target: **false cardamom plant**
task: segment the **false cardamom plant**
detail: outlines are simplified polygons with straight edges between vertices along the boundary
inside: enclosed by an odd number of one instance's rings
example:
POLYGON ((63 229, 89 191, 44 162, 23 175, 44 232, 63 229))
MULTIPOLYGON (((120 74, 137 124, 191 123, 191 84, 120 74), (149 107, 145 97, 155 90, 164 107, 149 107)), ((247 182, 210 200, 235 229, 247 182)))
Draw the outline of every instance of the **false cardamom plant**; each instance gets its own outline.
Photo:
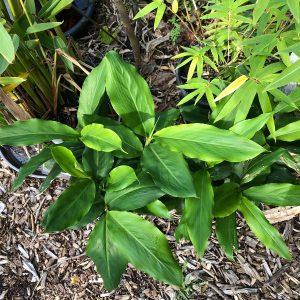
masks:
MULTIPOLYGON (((156 279, 180 287, 184 286, 181 268, 173 255, 165 235, 144 216, 148 214, 171 219, 168 205, 184 203, 184 208, 176 234, 177 239, 184 238, 191 241, 200 257, 204 255, 212 229, 212 224, 215 219, 217 239, 229 258, 234 259, 234 250, 238 248, 236 226, 237 211, 241 213, 258 239, 276 253, 286 259, 291 259, 291 255, 276 227, 271 226, 260 209, 260 203, 283 206, 300 205, 300 187, 293 174, 299 171, 300 152, 285 144, 280 147, 267 143, 262 132, 272 113, 239 123, 229 129, 218 128, 208 122, 188 123, 186 110, 182 115, 186 123, 179 122, 179 110, 171 109, 159 114, 155 114, 153 99, 149 87, 133 66, 125 62, 114 52, 109 52, 98 66, 92 71, 83 84, 78 107, 78 127, 74 129, 58 122, 33 119, 0 128, 0 145, 26 146, 43 143, 46 147, 22 167, 14 184, 15 189, 19 187, 25 178, 45 162, 52 161, 53 167, 41 187, 43 192, 62 171, 71 175, 70 185, 47 210, 42 223, 46 232, 55 232, 70 229, 77 229, 95 221, 95 226, 89 237, 86 250, 87 254, 94 262, 108 290, 116 288, 128 263, 156 279), (100 106, 109 101, 119 118, 112 119, 102 115, 100 106), (279 181, 275 179, 280 168, 286 171, 279 181), (50 144, 53 139, 63 141, 58 145, 50 144)), ((277 139, 287 141, 300 140, 298 127, 292 123, 276 131, 277 139)))

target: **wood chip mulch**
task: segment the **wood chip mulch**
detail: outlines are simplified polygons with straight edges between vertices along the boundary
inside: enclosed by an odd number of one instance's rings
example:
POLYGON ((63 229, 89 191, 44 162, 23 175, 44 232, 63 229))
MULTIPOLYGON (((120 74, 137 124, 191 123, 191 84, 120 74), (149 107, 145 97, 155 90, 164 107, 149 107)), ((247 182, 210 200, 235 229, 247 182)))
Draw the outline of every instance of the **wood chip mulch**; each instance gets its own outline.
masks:
POLYGON ((21 300, 26 299, 94 299, 227 299, 300 299, 300 220, 299 216, 291 220, 277 224, 293 254, 293 262, 288 262, 281 259, 263 247, 254 237, 247 226, 240 219, 238 227, 240 248, 233 262, 229 261, 220 249, 214 236, 212 236, 209 247, 203 259, 198 259, 190 243, 184 242, 177 244, 173 236, 174 231, 177 221, 168 221, 156 218, 151 219, 166 235, 177 259, 180 263, 184 270, 186 290, 182 293, 175 288, 158 282, 129 266, 123 276, 119 288, 109 293, 104 289, 102 279, 96 272, 93 263, 84 255, 85 243, 93 225, 79 231, 67 231, 57 234, 45 234, 40 226, 40 222, 45 211, 63 190, 68 183, 62 180, 57 180, 47 192, 39 195, 38 188, 40 181, 33 179, 28 179, 21 189, 15 192, 9 191, 16 174, 0 161, 0 300, 5 299, 21 300))

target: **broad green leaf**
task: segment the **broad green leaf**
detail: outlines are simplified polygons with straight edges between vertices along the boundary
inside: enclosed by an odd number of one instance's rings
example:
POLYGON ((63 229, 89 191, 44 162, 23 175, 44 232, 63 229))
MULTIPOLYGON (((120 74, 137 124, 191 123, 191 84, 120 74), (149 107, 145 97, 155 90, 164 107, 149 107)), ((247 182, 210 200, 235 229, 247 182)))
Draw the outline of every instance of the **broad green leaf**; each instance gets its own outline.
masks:
POLYGON ((112 209, 117 210, 134 210, 145 206, 164 195, 164 193, 156 186, 151 178, 148 175, 144 174, 139 177, 139 181, 134 183, 128 187, 120 191, 107 191, 105 195, 105 201, 108 206, 112 209))
POLYGON ((252 161, 251 162, 247 168, 243 173, 241 183, 242 185, 251 181, 266 170, 273 164, 279 160, 281 156, 285 153, 286 150, 282 149, 278 149, 272 153, 264 154, 256 158, 252 161))
POLYGON ((285 69, 282 73, 280 73, 278 77, 264 89, 267 91, 275 89, 283 86, 292 82, 296 81, 300 79, 300 60, 299 60, 293 64, 285 69))
MULTIPOLYGON (((67 46, 62 38, 58 36, 55 36, 53 40, 54 42, 55 49, 60 49, 64 52, 68 54, 69 51, 67 46)), ((63 56, 61 56, 61 58, 66 68, 72 72, 74 72, 74 66, 72 62, 63 56)), ((97 90, 98 86, 102 86, 98 83, 97 82, 97 86, 94 87, 94 90, 97 90)), ((82 94, 82 91, 81 92, 82 94)))
MULTIPOLYGON (((300 120, 291 123, 277 130, 274 135, 276 139, 284 141, 289 142, 300 140, 300 120)), ((271 137, 272 136, 268 137, 271 138, 271 137)), ((0 140, 1 142, 1 137, 0 140)))
POLYGON ((90 148, 98 151, 109 152, 122 149, 122 142, 120 138, 115 132, 110 129, 104 128, 104 126, 100 124, 92 124, 84 127, 81 131, 81 140, 86 146, 90 148))
POLYGON ((109 176, 107 180, 108 188, 111 191, 119 191, 127 187, 133 183, 138 180, 138 179, 133 168, 125 165, 121 165, 113 169, 109 174, 109 176))
POLYGON ((247 76, 243 75, 242 75, 234 81, 219 94, 215 100, 216 101, 218 101, 229 95, 233 93, 243 85, 249 78, 247 76))
POLYGON ((214 195, 209 174, 206 170, 202 170, 195 173, 194 178, 194 182, 196 187, 197 197, 191 198, 187 198, 185 201, 185 205, 184 212, 187 225, 188 233, 189 237, 197 252, 201 257, 203 256, 208 244, 208 240, 211 234, 212 221, 213 217, 213 213, 212 213, 214 202, 214 195))
POLYGON ((49 22, 45 23, 35 23, 27 28, 26 32, 27 34, 31 34, 41 32, 52 29, 61 25, 64 22, 49 22))
POLYGON ((232 162, 237 162, 247 160, 255 157, 264 151, 264 148, 244 137, 238 135, 230 131, 217 128, 213 126, 205 124, 183 124, 181 125, 168 127, 155 133, 154 138, 165 147, 167 147, 171 150, 181 152, 188 157, 195 158, 210 162, 222 161, 224 160, 232 162))
POLYGON ((94 201, 96 191, 95 184, 92 180, 86 179, 82 179, 74 183, 64 191, 54 203, 50 207, 45 214, 43 222, 43 226, 47 232, 51 232, 60 231, 76 225, 89 211, 94 201))
POLYGON ((172 285, 182 286, 182 273, 181 269, 171 253, 167 240, 162 232, 148 221, 132 213, 115 211, 110 211, 107 215, 107 222, 112 240, 116 242, 117 248, 128 260, 133 265, 138 269, 145 272, 154 278, 172 285))
POLYGON ((264 126, 268 121, 272 115, 272 113, 267 113, 259 115, 259 116, 252 119, 245 120, 235 124, 235 125, 230 128, 231 131, 236 133, 237 134, 247 137, 248 139, 252 139, 256 132, 257 132, 264 127, 264 126))
POLYGON ((114 156, 120 157, 131 158, 139 157, 143 150, 143 146, 141 142, 137 136, 128 128, 118 122, 108 118, 97 116, 96 115, 92 116, 85 115, 83 119, 86 125, 93 123, 97 123, 102 124, 107 128, 113 130, 117 134, 118 134, 122 141, 123 148, 126 153, 118 150, 113 152, 114 156))
POLYGON ((159 130, 164 128, 170 126, 174 125, 176 121, 179 117, 180 115, 180 111, 179 109, 171 108, 169 109, 158 114, 157 113, 156 127, 155 125, 156 130, 159 130))
POLYGON ((98 271, 103 279, 105 288, 109 291, 115 289, 118 285, 120 281, 121 276, 125 270, 128 262, 127 260, 119 250, 116 246, 116 242, 113 237, 111 233, 111 228, 112 224, 107 221, 107 216, 105 215, 98 221, 92 232, 89 237, 87 244, 86 251, 87 255, 92 259, 96 266, 98 271))
POLYGON ((164 15, 165 11, 167 7, 166 4, 162 3, 158 6, 157 11, 155 18, 154 25, 154 29, 157 29, 164 15))
POLYGON ((300 206, 300 185, 295 185, 287 183, 270 183, 264 185, 251 187, 243 192, 244 195, 249 198, 256 201, 261 202, 268 205, 283 206, 300 206))
POLYGON ((39 144, 45 142, 49 142, 54 139, 71 140, 77 140, 80 134, 75 130, 68 126, 54 121, 50 121, 35 119, 31 119, 26 121, 18 121, 13 123, 12 125, 0 127, 0 145, 22 146, 26 146, 35 144, 39 144))
POLYGON ((25 8, 28 13, 33 15, 36 14, 36 9, 35 0, 26 0, 24 4, 25 8))
POLYGON ((11 84, 15 85, 19 85, 25 81, 27 80, 25 78, 17 77, 0 77, 0 84, 5 86, 6 85, 11 85, 11 84))
POLYGON ((42 8, 39 12, 38 14, 40 18, 45 19, 50 19, 56 16, 58 13, 67 8, 71 5, 74 0, 49 0, 42 8))
POLYGON ((12 40, 10 36, 2 24, 0 22, 0 38, 1 42, 0 47, 0 56, 2 56, 8 64, 12 63, 15 57, 15 48, 12 40))
POLYGON ((295 19, 297 23, 300 23, 300 5, 299 0, 286 0, 287 4, 295 19))
POLYGON ((279 233, 276 228, 271 225, 265 217, 262 211, 252 202, 247 199, 248 198, 243 197, 240 207, 240 211, 241 211, 246 221, 250 228, 259 240, 268 248, 287 260, 291 260, 291 255, 284 241, 279 233))
POLYGON ((83 178, 87 178, 88 176, 84 171, 72 152, 72 151, 65 147, 61 146, 56 146, 51 148, 51 152, 53 157, 56 162, 61 168, 64 171, 74 177, 83 178))
POLYGON ((154 109, 154 102, 148 85, 141 75, 139 75, 135 67, 122 60, 116 52, 109 52, 105 57, 107 65, 107 72, 106 89, 112 105, 117 114, 122 117, 124 123, 136 133, 145 136, 149 136, 153 130, 155 118, 154 109))
MULTIPOLYGON (((0 75, 6 70, 11 63, 12 62, 8 62, 1 54, 1 51, 6 51, 6 49, 2 47, 7 47, 7 46, 4 42, 3 46, 1 43, 0 50, 0 75)), ((12 41, 14 49, 13 57, 15 57, 15 53, 17 52, 19 45, 19 41, 20 43, 19 37, 15 34, 13 35, 12 36, 12 41)), ((1 40, 3 39, 0 36, 1 40)), ((1 27, 1 24, 0 26, 1 27)), ((1 29, 0 30, 1 32, 1 29)), ((0 34, 1 36, 1 33, 0 34)))
POLYGON ((82 157, 82 161, 83 167, 86 173, 94 178, 98 179, 106 177, 113 165, 114 161, 114 159, 111 153, 98 151, 85 147, 82 157))
POLYGON ((155 200, 147 205, 146 208, 151 214, 161 218, 170 219, 171 219, 171 215, 168 209, 165 205, 164 203, 159 200, 155 200))
POLYGON ((34 156, 25 164, 21 167, 18 173, 18 177, 15 180, 13 184, 13 189, 15 190, 21 186, 26 177, 34 172, 43 164, 52 158, 51 151, 49 148, 44 148, 40 153, 34 156))
POLYGON ((236 225, 237 227, 236 220, 236 214, 234 211, 234 213, 226 217, 222 218, 216 218, 216 235, 219 243, 225 252, 226 256, 231 260, 233 260, 233 251, 238 249, 238 243, 236 225))
POLYGON ((56 162, 51 169, 49 173, 42 184, 41 185, 39 189, 39 192, 42 193, 49 187, 53 180, 57 178, 62 171, 60 167, 56 162))
POLYGON ((253 11, 253 20, 254 26, 260 18, 265 12, 265 11, 269 4, 270 0, 257 0, 253 11))
POLYGON ((214 193, 215 197, 214 198, 214 206, 213 213, 215 217, 227 217, 233 213, 237 210, 240 204, 242 196, 239 185, 235 183, 231 182, 227 182, 229 183, 224 183, 224 184, 215 188, 214 193))
POLYGON ((156 9, 157 9, 160 4, 161 1, 153 1, 148 4, 142 9, 138 12, 134 18, 134 20, 141 18, 148 14, 152 11, 156 9))
POLYGON ((182 154, 175 152, 169 150, 169 149, 162 147, 158 144, 151 144, 144 149, 142 160, 143 169, 152 176, 153 180, 158 187, 167 194, 176 197, 194 197, 196 194, 192 176, 189 170, 186 162, 182 154))
POLYGON ((105 92, 105 80, 107 75, 106 68, 106 64, 104 59, 98 66, 94 68, 91 72, 86 78, 83 84, 79 99, 79 104, 77 114, 80 125, 83 126, 84 124, 83 119, 83 115, 90 115, 94 114, 97 110, 101 102, 103 101, 105 92))

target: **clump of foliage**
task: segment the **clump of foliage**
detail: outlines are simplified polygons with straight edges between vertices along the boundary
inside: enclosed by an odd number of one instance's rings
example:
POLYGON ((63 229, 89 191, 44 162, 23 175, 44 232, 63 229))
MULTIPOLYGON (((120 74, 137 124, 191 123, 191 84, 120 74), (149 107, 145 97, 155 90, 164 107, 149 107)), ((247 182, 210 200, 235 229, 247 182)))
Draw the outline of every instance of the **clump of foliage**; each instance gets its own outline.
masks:
MULTIPOLYGON (((33 119, 0 128, 0 144, 19 146, 46 143, 44 149, 21 168, 19 175, 14 184, 14 188, 18 188, 25 178, 45 162, 52 161, 53 167, 41 188, 43 192, 62 171, 71 175, 71 184, 58 198, 45 213, 43 223, 46 233, 79 228, 97 220, 87 244, 87 255, 94 261, 107 289, 111 290, 117 286, 128 262, 154 278, 179 287, 183 285, 181 268, 174 258, 164 234, 148 220, 140 215, 150 214, 171 219, 168 206, 183 203, 184 207, 179 225, 176 231, 176 238, 190 240, 199 256, 203 257, 215 220, 218 241, 230 259, 234 258, 234 251, 238 249, 236 226, 236 217, 241 214, 259 240, 267 247, 285 259, 291 259, 291 255, 280 234, 267 220, 260 208, 260 204, 283 206, 300 205, 300 186, 293 173, 299 173, 300 152, 293 142, 300 139, 299 121, 288 121, 269 136, 265 127, 271 124, 274 112, 266 112, 248 120, 239 122, 227 129, 227 125, 219 122, 214 126, 210 120, 190 124, 183 113, 184 122, 179 122, 179 110, 173 109, 155 115, 153 98, 146 81, 139 75, 134 67, 125 62, 114 52, 109 52, 98 67, 93 70, 84 82, 79 100, 78 117, 79 123, 77 129, 52 121, 33 119), (103 116, 100 106, 108 101, 122 122, 103 116), (47 143, 54 139, 62 139, 60 146, 47 143)), ((295 109, 282 101, 278 101, 284 110, 291 111, 295 109)))

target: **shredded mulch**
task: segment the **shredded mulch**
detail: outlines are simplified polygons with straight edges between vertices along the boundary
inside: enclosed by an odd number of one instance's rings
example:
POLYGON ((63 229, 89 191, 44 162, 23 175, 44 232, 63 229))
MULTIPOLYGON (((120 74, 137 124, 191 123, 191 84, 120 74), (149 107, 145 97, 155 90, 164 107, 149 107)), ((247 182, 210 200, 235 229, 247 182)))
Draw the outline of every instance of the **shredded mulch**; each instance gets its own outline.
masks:
POLYGON ((243 221, 239 220, 238 228, 240 248, 237 253, 234 261, 229 261, 220 249, 214 236, 210 239, 210 244, 203 259, 197 258, 191 244, 187 242, 176 243, 173 234, 179 219, 176 215, 172 221, 155 218, 150 218, 166 235, 175 256, 184 270, 185 282, 185 292, 158 282, 129 266, 121 281, 119 288, 109 293, 104 289, 101 277, 96 273, 93 263, 84 254, 87 237, 93 228, 93 224, 82 230, 64 232, 56 234, 45 234, 40 224, 44 212, 68 184, 65 180, 58 180, 54 182, 49 190, 42 194, 37 191, 41 180, 28 179, 21 189, 11 193, 11 186, 16 174, 1 162, 0 167, 0 299, 12 299, 16 300, 27 299, 123 299, 279 299, 300 299, 300 221, 299 216, 289 221, 277 224, 278 228, 283 235, 293 254, 293 261, 289 262, 281 259, 263 247, 255 238, 243 221))

